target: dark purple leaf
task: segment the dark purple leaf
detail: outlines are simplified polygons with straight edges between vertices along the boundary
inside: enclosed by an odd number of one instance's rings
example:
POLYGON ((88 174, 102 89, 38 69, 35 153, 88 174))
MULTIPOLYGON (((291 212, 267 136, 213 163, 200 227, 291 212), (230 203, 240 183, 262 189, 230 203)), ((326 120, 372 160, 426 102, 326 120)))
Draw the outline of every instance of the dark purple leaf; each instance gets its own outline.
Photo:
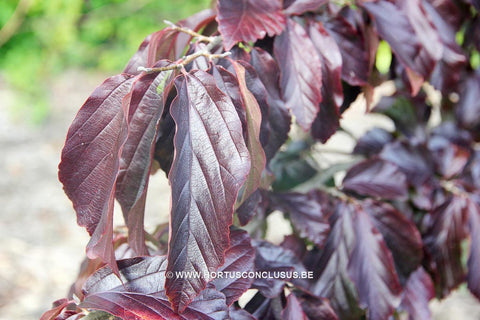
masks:
POLYGON ((308 11, 315 11, 321 6, 327 3, 329 1, 325 0, 293 0, 293 3, 289 4, 285 11, 286 14, 291 15, 300 15, 308 11))
POLYGON ((471 158, 469 163, 462 174, 462 182, 465 187, 470 190, 480 189, 480 150, 476 150, 473 154, 471 158))
POLYGON ((343 102, 343 90, 341 81, 342 65, 342 58, 341 53, 334 39, 327 32, 321 23, 315 23, 311 22, 308 31, 310 37, 319 54, 322 67, 322 101, 320 105, 320 110, 312 126, 312 136, 324 144, 332 134, 335 133, 339 126, 340 108, 343 102))
POLYGON ((281 314, 282 318, 282 320, 307 320, 307 316, 304 312, 300 303, 293 293, 291 293, 287 298, 286 305, 281 314))
MULTIPOLYGON (((147 190, 155 144, 155 138, 159 121, 163 112, 164 100, 164 92, 168 93, 173 79, 171 71, 167 72, 146 74, 133 83, 132 90, 126 98, 130 105, 128 117, 128 124, 129 134, 123 148, 120 163, 116 187, 116 197, 121 206, 129 232, 129 245, 137 255, 148 255, 145 245, 144 226, 144 215, 147 190)), ((165 67, 169 63, 161 62, 155 67, 165 67)))
POLYGON ((362 136, 358 141, 352 153, 364 155, 368 157, 373 156, 379 154, 382 149, 386 144, 390 143, 393 139, 392 134, 385 130, 381 128, 373 128, 362 136))
POLYGON ((301 127, 305 130, 309 129, 319 110, 319 104, 322 100, 321 89, 322 74, 320 58, 313 44, 304 28, 290 18, 287 22, 287 28, 283 33, 275 38, 274 45, 274 51, 280 67, 281 73, 280 82, 283 94, 287 107, 292 111, 301 127))
POLYGON ((266 164, 266 158, 260 140, 260 133, 262 116, 260 108, 257 100, 247 86, 245 78, 245 69, 240 63, 232 62, 236 72, 242 101, 245 109, 247 128, 246 144, 250 155, 251 162, 250 171, 246 179, 241 202, 245 201, 260 185, 263 171, 266 164))
POLYGON ((264 1, 244 0, 233 1, 223 0, 219 0, 217 9, 218 13, 217 20, 219 25, 218 29, 222 36, 224 41, 224 46, 226 50, 230 50, 237 42, 252 42, 264 38, 267 34, 271 37, 281 33, 285 25, 285 17, 282 11, 282 2, 279 0, 268 0, 264 1))
POLYGON ((456 108, 458 120, 463 127, 468 130, 474 135, 476 140, 480 139, 479 129, 480 127, 480 90, 477 89, 480 87, 480 71, 477 70, 477 72, 469 77, 462 85, 462 89, 457 109, 456 108))
POLYGON ((229 309, 229 314, 230 320, 257 320, 255 317, 245 310, 243 309, 236 308, 233 306, 232 305, 229 309))
POLYGON ((347 268, 355 241, 353 218, 356 213, 354 205, 341 202, 338 206, 336 211, 331 219, 332 230, 329 235, 325 246, 313 264, 315 267, 314 272, 318 277, 312 286, 311 290, 316 296, 328 298, 340 319, 345 320, 358 320, 361 316, 362 312, 358 307, 358 298, 356 289, 347 272, 347 268))
POLYGON ((267 101, 269 106, 268 119, 270 129, 268 143, 263 146, 267 158, 267 162, 272 159, 275 154, 281 146, 287 140, 290 129, 291 117, 281 96, 279 84, 280 78, 279 79, 280 70, 276 62, 271 55, 259 48, 255 48, 251 52, 251 64, 255 69, 266 90, 267 96, 267 101))
POLYGON ((325 22, 325 27, 336 42, 340 50, 342 58, 342 78, 349 84, 353 86, 362 86, 367 84, 370 73, 370 55, 366 37, 362 29, 364 26, 358 24, 356 18, 358 13, 349 7, 346 6, 333 18, 325 22))
POLYGON ((327 299, 314 296, 310 294, 306 293, 295 292, 296 295, 300 303, 302 308, 308 319, 323 320, 338 320, 338 318, 327 299))
POLYGON ((445 94, 452 92, 457 92, 460 81, 461 74, 466 64, 467 60, 462 50, 456 41, 456 30, 453 25, 444 20, 440 14, 433 5, 426 1, 421 2, 437 30, 441 40, 444 45, 443 48, 442 58, 437 64, 431 75, 430 81, 435 88, 445 94))
POLYGON ((229 306, 234 302, 251 286, 253 279, 248 277, 242 277, 237 275, 240 273, 249 272, 254 270, 254 265, 255 251, 250 242, 250 237, 248 233, 244 231, 236 229, 231 229, 230 234, 230 247, 225 253, 225 262, 217 271, 217 276, 211 283, 215 285, 216 289, 221 292, 226 296, 226 302, 229 306))
POLYGON ((291 281, 293 277, 292 275, 294 271, 299 273, 306 271, 305 268, 293 252, 268 242, 260 240, 253 240, 252 243, 254 246, 256 251, 255 260, 255 267, 257 272, 260 272, 266 276, 258 277, 254 280, 253 287, 258 289, 265 297, 273 298, 279 295, 283 290, 285 281, 291 281))
POLYGON ((451 142, 445 137, 434 135, 428 140, 428 148, 433 156, 438 172, 447 179, 451 178, 462 172, 470 158, 470 150, 462 147, 451 142))
POLYGON ((116 271, 116 265, 113 244, 113 216, 115 189, 115 185, 120 167, 120 157, 124 143, 127 137, 127 124, 128 104, 123 103, 124 97, 128 94, 135 78, 128 75, 123 74, 109 78, 93 92, 84 104, 75 118, 68 132, 66 142, 62 152, 62 160, 59 166, 59 179, 63 184, 65 192, 72 202, 77 214, 78 225, 86 227, 91 238, 87 246, 87 256, 92 259, 99 257, 116 271))
POLYGON ((414 185, 420 185, 433 176, 434 166, 429 151, 422 145, 412 145, 407 142, 402 142, 399 141, 392 143, 385 146, 380 154, 380 158, 391 162, 398 166, 406 175, 408 182, 414 185))
MULTIPOLYGON (((437 31, 430 21, 420 1, 418 0, 412 1, 402 0, 396 2, 396 4, 386 1, 363 2, 363 5, 373 17, 378 34, 385 40, 386 40, 399 60, 405 67, 411 83, 415 82, 414 79, 418 78, 420 82, 429 77, 436 64, 441 58, 443 47, 437 31)), ((413 85, 413 93, 416 94, 419 88, 413 85)))
POLYGON ((446 198, 446 191, 443 189, 438 181, 434 179, 431 179, 421 185, 415 187, 415 192, 411 197, 412 203, 415 207, 423 210, 430 211, 437 207, 445 202, 446 198))
POLYGON ((173 162, 174 152, 174 147, 173 143, 175 132, 175 123, 170 113, 170 106, 173 99, 172 97, 169 97, 167 104, 165 106, 164 113, 157 129, 157 134, 155 148, 154 158, 158 163, 159 167, 164 171, 167 176, 170 171, 173 162))
POLYGON ((373 224, 366 212, 357 206, 354 227, 356 238, 348 267, 348 272, 352 280, 356 285, 359 295, 359 300, 361 308, 368 308, 367 313, 368 319, 375 320, 379 320, 388 319, 394 312, 400 303, 401 287, 396 273, 392 256, 384 241, 382 236, 373 224))
POLYGON ((372 223, 382 235, 386 244, 392 253, 396 268, 400 275, 406 279, 410 273, 417 269, 422 261, 423 255, 423 244, 421 236, 414 223, 407 219, 402 213, 386 202, 379 202, 368 199, 362 203, 362 206, 369 215, 372 223))
POLYGON ((405 310, 409 315, 409 320, 431 320, 431 313, 429 305, 429 301, 435 297, 435 293, 433 283, 430 277, 421 266, 416 271, 411 274, 404 288, 402 296, 402 301, 400 307, 401 310, 405 310))
MULTIPOLYGON (((196 70, 177 78, 175 83, 178 94, 171 107, 171 112, 177 127, 174 143, 176 152, 169 178, 172 190, 171 225, 167 271, 193 271, 205 273, 214 271, 224 263, 224 254, 229 245, 228 234, 228 226, 232 224, 233 207, 239 190, 244 181, 249 170, 250 162, 249 155, 243 139, 241 122, 229 97, 217 88, 214 78, 203 71, 196 70)), ((208 278, 201 277, 197 279, 170 278, 166 280, 166 292, 175 310, 182 311, 199 292, 205 288, 208 278)))
POLYGON ((156 319, 161 320, 165 319, 180 320, 210 320, 215 319, 222 320, 227 317, 227 308, 224 295, 210 287, 206 289, 197 297, 192 302, 181 314, 174 312, 165 293, 165 273, 167 265, 167 256, 154 256, 128 259, 118 261, 121 278, 116 277, 109 268, 103 268, 96 272, 87 282, 85 286, 85 299, 79 307, 106 311, 123 319, 140 319, 151 320, 156 319))
POLYGON ((451 196, 444 204, 434 209, 431 213, 429 226, 424 236, 424 243, 431 256, 432 262, 432 267, 435 274, 435 282, 438 296, 444 296, 448 294, 450 290, 458 286, 464 279, 465 273, 461 261, 462 252, 461 243, 467 236, 466 229, 467 225, 468 213, 465 199, 459 196, 451 196))
POLYGON ((288 235, 284 236, 282 243, 279 245, 282 247, 293 252, 300 260, 303 260, 307 251, 307 247, 305 241, 299 237, 293 234, 288 235))
POLYGON ((314 190, 306 194, 292 192, 288 193, 271 194, 270 198, 273 208, 289 214, 290 219, 294 227, 298 232, 301 237, 307 238, 320 247, 323 246, 330 230, 329 219, 332 210, 328 195, 320 191, 314 190))
POLYGON ((344 189, 355 192, 362 195, 375 197, 379 197, 387 199, 405 199, 408 194, 408 189, 406 177, 405 175, 396 165, 378 158, 372 158, 357 164, 348 171, 343 181, 343 185, 344 189))
POLYGON ((469 290, 480 300, 480 275, 478 271, 480 268, 480 208, 478 204, 470 198, 467 198, 467 206, 468 222, 470 233, 471 240, 469 257, 467 263, 468 271, 467 278, 467 282, 469 290))
POLYGON ((51 309, 43 313, 40 319, 41 320, 56 320, 57 316, 59 316, 62 312, 62 311, 72 302, 66 299, 61 299, 54 302, 51 309))
POLYGON ((267 197, 264 194, 263 190, 258 189, 238 207, 237 212, 238 217, 240 225, 244 226, 249 223, 252 218, 257 215, 260 219, 264 218, 269 201, 267 197))
POLYGON ((266 298, 258 291, 250 300, 244 308, 252 315, 254 319, 269 320, 275 320, 279 319, 282 308, 280 297, 278 297, 275 300, 266 298))

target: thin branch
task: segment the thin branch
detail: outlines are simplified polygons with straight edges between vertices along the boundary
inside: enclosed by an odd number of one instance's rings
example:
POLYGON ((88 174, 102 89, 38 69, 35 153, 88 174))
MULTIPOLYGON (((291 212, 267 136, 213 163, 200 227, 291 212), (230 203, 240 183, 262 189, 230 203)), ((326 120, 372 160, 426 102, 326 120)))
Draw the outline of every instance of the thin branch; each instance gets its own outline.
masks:
POLYGON ((185 33, 193 37, 198 39, 198 41, 203 42, 209 42, 209 43, 213 41, 215 37, 210 37, 202 35, 188 28, 178 26, 170 21, 164 19, 164 23, 168 25, 172 30, 174 30, 185 33))

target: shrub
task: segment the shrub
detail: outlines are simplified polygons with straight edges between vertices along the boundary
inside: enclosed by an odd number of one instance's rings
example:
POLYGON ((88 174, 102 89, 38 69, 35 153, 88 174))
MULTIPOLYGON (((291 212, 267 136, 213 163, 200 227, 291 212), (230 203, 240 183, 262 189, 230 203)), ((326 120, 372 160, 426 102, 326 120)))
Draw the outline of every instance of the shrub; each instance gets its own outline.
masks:
POLYGON ((430 319, 428 303, 433 297, 442 298, 465 281, 472 294, 480 298, 480 192, 480 151, 478 147, 480 119, 480 72, 478 68, 479 2, 459 1, 382 0, 365 2, 287 1, 219 0, 215 11, 205 10, 147 37, 121 74, 107 79, 87 99, 69 129, 59 168, 59 178, 76 211, 78 223, 90 233, 86 260, 68 298, 59 300, 43 319, 109 318, 136 319, 366 319, 381 320, 407 313, 410 319, 430 319), (370 106, 374 88, 387 80, 394 83, 395 94, 382 98, 372 111, 392 118, 396 130, 373 129, 359 139, 353 152, 359 160, 347 168, 342 182, 332 178, 346 167, 336 165, 321 169, 312 156, 315 145, 326 141, 340 129, 339 118, 361 92, 370 106), (171 189, 170 223, 151 234, 144 232, 144 212, 148 181, 154 167, 159 167, 167 174, 171 189), (279 246, 264 240, 268 215, 280 210, 295 230, 279 246), (433 108, 424 87, 427 81, 439 91, 441 121, 434 125, 431 119, 433 108), (129 235, 113 229, 114 199, 120 203, 129 235), (237 302, 249 288, 258 289, 251 299, 237 302))

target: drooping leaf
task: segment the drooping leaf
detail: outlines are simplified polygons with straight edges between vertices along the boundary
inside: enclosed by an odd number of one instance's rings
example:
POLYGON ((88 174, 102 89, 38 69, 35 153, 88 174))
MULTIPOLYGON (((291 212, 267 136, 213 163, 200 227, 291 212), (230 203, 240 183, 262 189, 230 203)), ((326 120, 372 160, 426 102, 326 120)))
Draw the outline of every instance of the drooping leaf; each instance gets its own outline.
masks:
POLYGON ((468 223, 470 232, 471 242, 470 247, 470 251, 467 263, 468 270, 467 277, 467 282, 469 290, 478 298, 480 299, 480 276, 478 272, 480 265, 480 208, 479 204, 474 201, 470 198, 467 198, 467 204, 468 223))
POLYGON ((251 52, 251 58, 250 63, 255 69, 266 90, 268 106, 269 106, 268 119, 270 129, 268 142, 263 146, 268 163, 272 159, 275 154, 287 139, 290 129, 291 117, 281 96, 280 87, 280 70, 278 65, 270 54, 258 48, 254 48, 251 52))
POLYGON ((424 243, 431 256, 433 269, 435 274, 434 281, 435 282, 437 295, 444 296, 450 292, 450 290, 458 286, 464 279, 465 273, 461 261, 462 252, 461 243, 467 235, 466 231, 468 215, 465 199, 459 196, 451 196, 445 203, 432 211, 430 215, 431 220, 428 228, 424 236, 424 243))
POLYGON ((268 0, 264 1, 244 0, 233 1, 223 0, 219 0, 217 8, 218 12, 217 19, 219 25, 218 29, 222 36, 224 41, 224 46, 226 50, 230 50, 237 42, 249 42, 264 38, 267 34, 271 37, 281 33, 285 25, 285 17, 282 11, 282 2, 279 0, 268 0))
POLYGON ((373 224, 382 235, 386 244, 391 252, 394 260, 397 271, 400 277, 407 278, 410 273, 417 269, 422 261, 423 255, 423 245, 421 236, 414 223, 407 219, 403 214, 388 203, 367 199, 362 204, 363 209, 367 212, 373 224))
POLYGON ((259 105, 255 97, 247 86, 244 66, 240 63, 232 62, 237 75, 241 96, 245 110, 247 129, 246 143, 250 156, 251 161, 250 170, 246 180, 242 196, 242 202, 246 200, 260 185, 262 174, 266 164, 266 157, 260 141, 260 134, 262 115, 259 105))
POLYGON ((167 176, 170 171, 174 156, 174 146, 173 142, 175 133, 175 123, 170 113, 170 106, 173 99, 170 96, 164 109, 164 113, 157 129, 157 133, 155 147, 154 158, 158 163, 159 167, 164 171, 167 176))
MULTIPOLYGON (((172 190, 171 228, 170 234, 167 271, 180 271, 213 272, 223 264, 225 251, 229 248, 228 226, 232 224, 233 207, 239 190, 244 181, 249 170, 250 162, 248 151, 243 139, 241 122, 229 97, 217 88, 214 78, 204 71, 197 70, 177 78, 175 83, 178 94, 171 107, 171 112, 177 127, 174 144, 176 152, 169 178, 172 190)), ((166 292, 175 311, 182 311, 199 292, 205 288, 208 278, 201 277, 197 279, 166 279, 166 292)))
POLYGON ((431 152, 436 165, 437 171, 447 179, 449 179, 462 172, 470 158, 470 150, 453 143, 446 138, 438 135, 433 135, 428 142, 428 148, 431 152))
MULTIPOLYGON (((386 1, 365 2, 363 5, 372 16, 378 33, 388 43, 398 59, 405 67, 411 83, 413 83, 415 78, 419 78, 421 82, 429 77, 435 66, 442 56, 443 48, 438 32, 430 21, 420 1, 409 1, 403 0, 395 2, 396 4, 386 1)), ((412 85, 413 95, 418 92, 419 87, 412 85)))
POLYGON ((84 104, 75 118, 68 132, 66 142, 62 152, 62 160, 59 166, 59 179, 63 184, 65 192, 72 202, 77 214, 77 221, 80 226, 84 226, 92 237, 87 246, 87 256, 92 259, 99 257, 116 271, 116 265, 113 247, 113 211, 115 192, 115 186, 120 165, 120 161, 123 145, 127 137, 127 124, 128 104, 123 104, 124 97, 130 91, 134 78, 125 74, 109 78, 93 92, 84 104))
POLYGON ((330 305, 328 299, 322 298, 306 293, 295 292, 298 299, 301 304, 303 310, 307 316, 308 319, 325 320, 338 320, 338 318, 334 311, 330 305))
POLYGON ((285 308, 283 309, 281 314, 282 318, 282 320, 307 320, 307 317, 300 303, 293 293, 289 295, 288 295, 285 308))
POLYGON ((323 246, 330 230, 329 219, 332 210, 328 195, 320 191, 314 190, 306 194, 296 193, 297 192, 270 194, 270 200, 274 209, 282 211, 289 214, 290 219, 294 227, 299 233, 301 237, 307 238, 320 247, 323 246))
MULTIPOLYGON (((164 108, 164 92, 168 93, 173 77, 171 72, 145 74, 133 83, 132 89, 127 98, 130 105, 128 117, 128 126, 129 134, 123 148, 120 163, 116 187, 116 197, 121 206, 129 232, 129 245, 137 255, 144 255, 148 253, 145 246, 144 225, 144 215, 147 190, 155 144, 155 140, 158 124, 164 108)), ((154 67, 162 67, 169 63, 161 62, 154 67)))
POLYGON ((225 253, 225 262, 217 271, 217 277, 211 282, 215 287, 216 289, 224 294, 226 298, 226 302, 229 306, 239 298, 250 287, 253 282, 253 278, 249 277, 242 277, 241 274, 246 272, 250 272, 254 270, 254 265, 255 251, 250 242, 250 235, 245 231, 230 228, 230 247, 225 253))
POLYGON ((383 147, 387 144, 393 140, 392 134, 384 129, 380 128, 373 128, 366 133, 358 140, 356 145, 353 151, 354 154, 360 154, 364 155, 368 157, 373 156, 379 154, 383 147))
POLYGON ((322 101, 320 105, 320 110, 312 126, 312 136, 323 143, 325 143, 331 135, 335 133, 339 126, 340 108, 343 102, 343 90, 341 81, 342 65, 342 56, 337 44, 334 39, 330 36, 321 23, 317 22, 316 23, 310 22, 308 30, 309 35, 317 50, 321 61, 322 71, 322 101))
POLYGON ((359 319, 363 313, 358 307, 358 296, 354 285, 348 273, 347 269, 355 241, 355 237, 353 221, 355 213, 354 205, 341 202, 338 206, 334 214, 331 218, 331 223, 332 229, 328 237, 324 248, 312 263, 316 277, 315 283, 312 285, 311 292, 317 296, 328 298, 340 319, 355 320, 359 319))
POLYGON ((479 129, 480 127, 480 94, 478 89, 480 86, 480 71, 477 70, 476 73, 473 74, 463 83, 460 98, 456 112, 458 120, 462 127, 470 131, 474 136, 476 140, 480 139, 479 129))
POLYGON ((408 312, 409 316, 408 320, 431 320, 431 313, 429 305, 429 301, 434 298, 435 294, 433 283, 430 277, 421 266, 416 271, 411 274, 404 288, 400 309, 408 312))
POLYGON ((400 297, 402 290, 395 269, 392 255, 385 243, 382 236, 373 224, 366 212, 362 209, 357 207, 354 225, 356 240, 353 248, 348 267, 348 272, 356 286, 359 294, 359 300, 361 308, 368 308, 367 313, 368 319, 377 320, 388 319, 394 312, 400 302, 400 297))
POLYGON ((292 19, 288 19, 286 30, 274 39, 274 51, 280 67, 281 73, 280 82, 284 99, 287 106, 295 116, 297 121, 304 130, 308 130, 315 118, 319 110, 319 104, 322 100, 321 89, 322 74, 320 58, 313 44, 304 28, 292 19))
POLYGON ((328 2, 325 0, 317 1, 319 0, 293 0, 293 2, 286 7, 285 12, 286 14, 291 15, 300 15, 308 11, 314 11, 316 10, 321 6, 328 2))
POLYGON ((223 320, 227 315, 227 308, 224 295, 210 287, 206 289, 180 314, 174 312, 165 293, 165 272, 167 265, 167 256, 153 256, 119 260, 118 264, 121 278, 116 277, 108 268, 103 268, 97 271, 87 282, 84 288, 85 292, 85 300, 79 305, 83 308, 89 308, 108 312, 123 319, 160 320, 166 319, 179 320, 210 320, 214 319, 223 320))
POLYGON ((408 194, 407 180, 405 175, 396 165, 378 158, 372 158, 357 164, 348 170, 343 182, 344 189, 355 192, 362 195, 385 198, 386 199, 405 199, 408 194))
POLYGON ((409 183, 417 186, 423 183, 433 175, 434 171, 434 166, 429 152, 424 145, 413 145, 407 142, 396 141, 396 142, 386 145, 380 154, 380 158, 392 162, 402 170, 405 174, 409 183))
POLYGON ((340 50, 342 58, 342 79, 352 86, 362 86, 367 84, 370 73, 369 67, 371 63, 366 36, 363 30, 364 26, 359 24, 360 20, 355 17, 359 14, 348 6, 344 6, 336 16, 324 22, 325 27, 329 33, 335 40, 340 50))
POLYGON ((279 295, 283 290, 285 281, 292 281, 293 275, 293 271, 300 273, 306 271, 305 268, 293 252, 263 240, 253 240, 252 243, 255 248, 255 267, 257 272, 261 272, 265 276, 259 277, 254 280, 253 287, 258 289, 265 297, 273 298, 279 295))

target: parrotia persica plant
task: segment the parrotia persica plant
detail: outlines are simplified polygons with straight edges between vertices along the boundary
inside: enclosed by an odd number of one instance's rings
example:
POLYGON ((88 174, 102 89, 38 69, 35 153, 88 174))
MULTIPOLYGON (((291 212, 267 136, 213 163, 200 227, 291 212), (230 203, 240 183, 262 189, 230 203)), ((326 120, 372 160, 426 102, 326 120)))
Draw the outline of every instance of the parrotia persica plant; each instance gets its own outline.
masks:
POLYGON ((86 260, 67 298, 56 301, 41 319, 321 319, 431 319, 428 303, 434 297, 441 298, 464 283, 475 296, 480 298, 480 78, 479 63, 480 37, 479 0, 387 0, 346 2, 299 0, 220 0, 208 9, 147 36, 122 73, 105 80, 83 104, 69 129, 59 167, 59 178, 76 211, 78 223, 90 233, 86 260), (317 147, 341 129, 338 120, 360 94, 370 105, 374 88, 388 80, 395 88, 395 94, 383 97, 371 111, 393 119, 395 130, 373 129, 357 140, 350 164, 321 166, 314 160, 317 147), (167 175, 171 191, 169 224, 144 228, 144 214, 149 178, 159 168, 167 175), (291 224, 293 232, 279 245, 264 240, 269 214, 279 210, 291 224), (121 205, 126 228, 113 230, 114 201, 121 205), (435 110, 425 90, 430 83, 441 97, 435 110), (441 121, 431 121, 432 110, 440 115, 441 121), (378 60, 392 60, 381 68, 378 60), (345 178, 333 179, 342 170, 345 178))

